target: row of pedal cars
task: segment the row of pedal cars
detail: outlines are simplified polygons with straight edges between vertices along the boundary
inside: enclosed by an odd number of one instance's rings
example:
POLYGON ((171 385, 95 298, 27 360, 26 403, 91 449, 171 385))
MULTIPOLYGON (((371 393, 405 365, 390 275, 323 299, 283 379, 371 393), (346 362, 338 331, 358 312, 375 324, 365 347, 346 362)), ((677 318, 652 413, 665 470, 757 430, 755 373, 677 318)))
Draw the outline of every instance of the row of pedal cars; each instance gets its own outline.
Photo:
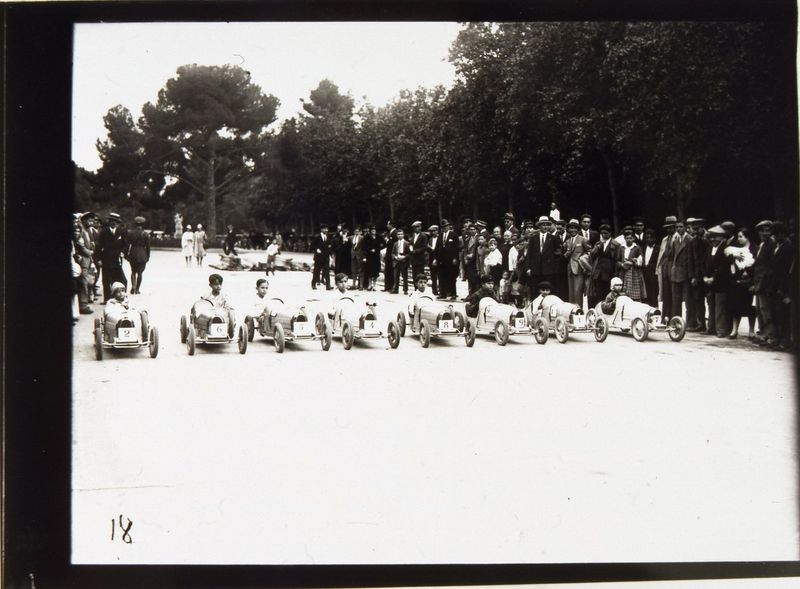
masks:
MULTIPOLYGON (((395 317, 388 319, 379 315, 376 304, 342 296, 328 313, 309 313, 304 305, 291 305, 278 298, 268 299, 260 316, 247 316, 236 326, 225 309, 216 308, 210 300, 200 299, 193 305, 191 313, 180 318, 180 339, 190 355, 194 355, 198 346, 236 344, 242 355, 256 335, 271 340, 277 352, 282 353, 287 344, 318 341, 324 351, 329 350, 334 338, 341 340, 344 349, 349 350, 357 340, 384 339, 395 350, 406 333, 416 335, 425 349, 434 338, 463 338, 467 347, 472 347, 478 335, 493 337, 497 344, 505 346, 510 338, 533 337, 538 344, 545 344, 552 333, 559 343, 566 343, 572 334, 590 334, 599 342, 604 342, 610 330, 628 333, 642 343, 654 332, 664 332, 673 341, 682 341, 686 328, 680 316, 664 322, 659 310, 621 295, 612 313, 603 313, 600 304, 584 313, 580 306, 567 302, 554 295, 547 295, 535 309, 531 304, 521 309, 486 298, 480 302, 477 318, 468 318, 451 304, 424 295, 417 298, 395 317)), ((147 311, 129 310, 105 314, 95 322, 95 350, 97 359, 102 361, 105 348, 125 349, 147 348, 154 359, 158 353, 158 330, 149 324, 147 311)))

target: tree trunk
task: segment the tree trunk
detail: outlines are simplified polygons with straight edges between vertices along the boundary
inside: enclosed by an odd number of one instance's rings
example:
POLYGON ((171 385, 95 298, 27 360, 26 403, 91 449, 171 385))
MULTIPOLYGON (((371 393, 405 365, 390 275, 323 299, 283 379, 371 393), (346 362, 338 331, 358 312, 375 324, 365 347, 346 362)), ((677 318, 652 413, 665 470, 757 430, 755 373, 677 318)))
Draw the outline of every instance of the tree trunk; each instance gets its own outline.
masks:
POLYGON ((513 191, 509 189, 508 197, 508 201, 507 205, 508 211, 506 212, 514 213, 514 206, 513 191))
POLYGON ((619 230, 618 201, 617 189, 613 171, 613 166, 609 154, 603 150, 602 155, 606 168, 612 208, 612 221, 614 234, 617 235, 619 230))
POLYGON ((368 199, 367 202, 368 215, 369 223, 370 225, 374 224, 373 209, 371 200, 368 199))
POLYGON ((685 209, 685 198, 680 174, 676 174, 676 201, 677 217, 680 221, 685 219, 684 211, 685 209))
POLYGON ((441 195, 437 195, 437 204, 438 218, 436 222, 437 225, 444 217, 443 212, 443 207, 441 195))
POLYGON ((475 221, 478 217, 479 212, 478 203, 478 199, 476 195, 473 199, 472 204, 472 213, 473 221, 475 221))
POLYGON ((214 243, 216 239, 217 229, 215 167, 216 160, 213 139, 209 141, 210 153, 207 180, 207 219, 208 225, 207 230, 209 242, 214 243))
POLYGON ((314 216, 313 211, 309 213, 309 233, 314 235, 315 231, 314 216))
POLYGON ((395 206, 394 199, 390 196, 388 200, 389 200, 389 208, 390 218, 394 223, 395 219, 395 206))

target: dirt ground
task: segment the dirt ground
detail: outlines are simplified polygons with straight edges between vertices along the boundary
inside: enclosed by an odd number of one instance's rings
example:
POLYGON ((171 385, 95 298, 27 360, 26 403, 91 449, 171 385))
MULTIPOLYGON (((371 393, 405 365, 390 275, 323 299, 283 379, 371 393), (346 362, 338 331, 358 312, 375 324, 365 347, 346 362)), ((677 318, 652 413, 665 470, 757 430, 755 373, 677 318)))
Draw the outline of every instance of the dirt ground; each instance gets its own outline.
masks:
MULTIPOLYGON (((794 355, 754 348, 744 340, 731 341, 690 334, 679 344, 658 333, 644 344, 614 333, 601 345, 590 335, 574 335, 566 344, 520 339, 501 347, 482 337, 469 349, 462 340, 434 341, 427 350, 408 334, 394 351, 385 341, 359 342, 348 352, 337 339, 327 353, 316 343, 290 344, 282 355, 257 334, 244 356, 233 345, 203 349, 191 358, 179 340, 179 318, 206 289, 210 268, 185 267, 179 251, 155 251, 143 277, 142 294, 130 298, 160 330, 160 354, 153 360, 143 351, 107 353, 104 362, 94 360, 90 316, 83 316, 74 328, 73 385, 73 562, 134 564, 441 563, 786 560, 799 558, 797 502, 794 355)), ((334 295, 310 288, 310 272, 284 272, 270 278, 270 295, 325 310, 334 295)), ((259 272, 224 272, 224 288, 239 310, 251 299, 259 272)), ((403 295, 373 294, 381 318, 393 317, 403 305, 403 295)))

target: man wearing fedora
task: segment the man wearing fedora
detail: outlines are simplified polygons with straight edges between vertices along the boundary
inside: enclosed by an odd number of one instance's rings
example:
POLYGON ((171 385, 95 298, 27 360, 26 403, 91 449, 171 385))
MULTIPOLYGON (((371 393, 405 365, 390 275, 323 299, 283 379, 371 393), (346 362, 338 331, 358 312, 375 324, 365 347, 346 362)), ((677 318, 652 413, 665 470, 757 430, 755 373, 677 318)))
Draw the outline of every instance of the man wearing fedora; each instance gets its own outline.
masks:
POLYGON ((426 254, 430 268, 432 291, 435 296, 439 296, 439 264, 437 256, 437 249, 440 241, 439 234, 439 226, 434 224, 428 227, 428 238, 426 248, 426 254))
POLYGON ((663 227, 666 231, 666 235, 662 239, 660 244, 656 267, 657 274, 659 282, 659 292, 661 295, 662 309, 662 315, 665 321, 671 316, 672 310, 672 291, 669 273, 669 263, 671 246, 673 238, 675 234, 675 228, 677 221, 677 217, 673 216, 667 216, 663 227))
POLYGON ((600 225, 600 240, 593 248, 589 257, 592 265, 591 274, 591 280, 587 290, 589 308, 593 308, 599 302, 605 299, 610 291, 610 282, 616 275, 620 247, 611 237, 611 226, 605 223, 600 225))
POLYGON ((694 302, 689 293, 689 245, 693 238, 687 234, 685 221, 679 220, 675 224, 676 231, 674 235, 668 257, 668 273, 671 287, 672 309, 670 316, 682 317, 684 302, 686 306, 686 313, 685 320, 687 325, 691 325, 696 322, 694 302))
POLYGON ((536 224, 538 231, 529 239, 527 252, 525 260, 526 268, 526 274, 528 278, 528 287, 529 299, 533 299, 538 292, 537 285, 544 281, 551 283, 556 282, 558 269, 557 258, 562 257, 562 244, 558 237, 550 232, 551 226, 550 218, 546 216, 540 216, 536 224))
POLYGON ((442 235, 436 247, 436 257, 439 270, 440 288, 440 298, 448 298, 455 301, 457 295, 456 290, 456 282, 459 271, 459 262, 460 240, 453 230, 452 224, 446 219, 442 219, 440 224, 442 231, 442 235))
POLYGON ((706 255, 710 245, 706 236, 705 219, 689 217, 686 222, 692 233, 692 238, 688 246, 689 296, 693 303, 694 315, 687 317, 686 327, 688 331, 706 331, 705 289, 703 283, 703 276, 705 272, 706 255))
POLYGON ((128 282, 123 270, 122 263, 123 255, 128 251, 128 246, 122 219, 118 213, 110 212, 107 219, 107 226, 102 229, 99 234, 96 252, 97 260, 102 270, 102 278, 104 303, 114 297, 110 286, 115 282, 121 282, 127 290, 128 282))

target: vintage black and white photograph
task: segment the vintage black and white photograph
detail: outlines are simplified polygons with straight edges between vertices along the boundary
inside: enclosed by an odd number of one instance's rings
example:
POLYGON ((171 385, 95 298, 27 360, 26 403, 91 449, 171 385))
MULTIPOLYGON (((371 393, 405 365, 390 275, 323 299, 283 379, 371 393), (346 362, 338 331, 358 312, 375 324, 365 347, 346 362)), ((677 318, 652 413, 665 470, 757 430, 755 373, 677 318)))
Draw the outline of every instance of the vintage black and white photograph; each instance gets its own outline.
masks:
POLYGON ((72 230, 71 563, 111 565, 451 564, 790 561, 800 557, 796 431, 797 207, 796 29, 778 21, 604 21, 524 22, 81 22, 74 25, 71 144, 74 179, 72 230))

